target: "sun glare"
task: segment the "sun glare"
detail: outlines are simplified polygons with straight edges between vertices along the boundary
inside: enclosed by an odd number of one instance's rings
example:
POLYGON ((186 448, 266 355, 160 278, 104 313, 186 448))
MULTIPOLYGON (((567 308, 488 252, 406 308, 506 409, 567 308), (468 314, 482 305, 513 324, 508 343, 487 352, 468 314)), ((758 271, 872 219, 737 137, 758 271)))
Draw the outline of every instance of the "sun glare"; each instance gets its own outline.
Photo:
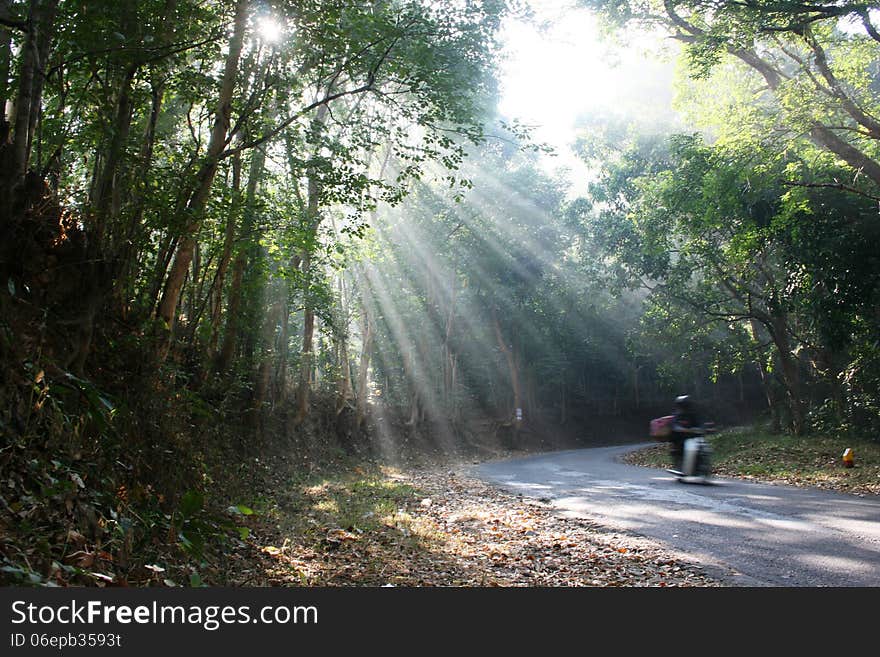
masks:
MULTIPOLYGON (((596 17, 587 10, 572 6, 571 0, 549 0, 534 6, 541 9, 540 26, 524 21, 511 19, 505 24, 503 34, 506 56, 502 69, 500 110, 506 116, 535 127, 535 137, 557 149, 557 156, 544 164, 549 169, 563 166, 579 171, 581 165, 570 149, 580 117, 601 114, 644 118, 646 114, 671 113, 671 65, 647 55, 639 49, 602 41, 596 17)), ((660 43, 659 36, 641 35, 640 43, 660 43)))
POLYGON ((284 35, 284 25, 277 19, 271 16, 266 15, 257 19, 257 30, 260 37, 265 43, 272 44, 276 44, 280 42, 284 35))

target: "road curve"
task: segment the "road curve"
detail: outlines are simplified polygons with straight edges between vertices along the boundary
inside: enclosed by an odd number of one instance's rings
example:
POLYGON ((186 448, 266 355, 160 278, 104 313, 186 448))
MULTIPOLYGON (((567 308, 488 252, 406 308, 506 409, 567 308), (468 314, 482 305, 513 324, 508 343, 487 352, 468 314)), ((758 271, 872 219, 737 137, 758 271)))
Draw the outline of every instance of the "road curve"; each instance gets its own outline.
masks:
POLYGON ((472 473, 484 481, 525 496, 543 499, 562 514, 586 518, 613 528, 657 540, 678 555, 698 563, 710 574, 734 586, 807 586, 880 587, 880 497, 863 497, 814 489, 762 484, 717 477, 710 485, 682 484, 664 470, 628 465, 618 459, 624 453, 646 445, 630 445, 565 451, 485 463, 475 466, 472 473))

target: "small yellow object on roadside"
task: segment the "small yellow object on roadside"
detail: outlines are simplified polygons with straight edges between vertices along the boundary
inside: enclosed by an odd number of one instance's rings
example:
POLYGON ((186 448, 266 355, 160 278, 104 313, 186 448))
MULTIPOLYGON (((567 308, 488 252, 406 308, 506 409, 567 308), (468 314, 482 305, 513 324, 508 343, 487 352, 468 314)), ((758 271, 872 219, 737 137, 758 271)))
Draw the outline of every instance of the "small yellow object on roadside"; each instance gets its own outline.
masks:
POLYGON ((844 452, 842 457, 843 461, 844 467, 851 468, 854 466, 854 454, 852 448, 847 448, 844 452))

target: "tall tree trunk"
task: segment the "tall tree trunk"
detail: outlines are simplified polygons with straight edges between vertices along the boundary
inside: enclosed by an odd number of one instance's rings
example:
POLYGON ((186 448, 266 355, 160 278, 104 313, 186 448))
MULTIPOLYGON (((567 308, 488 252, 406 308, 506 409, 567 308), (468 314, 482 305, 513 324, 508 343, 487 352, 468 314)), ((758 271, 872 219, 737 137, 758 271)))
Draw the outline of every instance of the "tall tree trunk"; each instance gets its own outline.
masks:
MULTIPOLYGON (((136 167, 132 167, 132 175, 129 181, 129 186, 134 192, 130 205, 130 212, 125 231, 121 239, 120 256, 122 267, 114 292, 118 306, 122 303, 131 284, 131 279, 137 275, 141 252, 144 244, 144 232, 143 219, 151 192, 148 185, 150 172, 153 163, 159 118, 162 111, 166 87, 165 73, 160 65, 152 65, 150 73, 150 109, 143 131, 136 167)), ((159 35, 159 45, 166 46, 173 41, 176 11, 178 0, 166 0, 163 13, 165 17, 159 35)), ((146 308, 154 308, 167 266, 167 262, 158 281, 146 308)))
POLYGON ((249 263, 253 261, 257 254, 255 229, 256 221, 257 195, 265 167, 265 151, 258 148, 252 153, 243 207, 244 213, 241 232, 241 241, 233 265, 233 274, 230 286, 229 299, 226 316, 226 326, 222 346, 217 360, 216 371, 221 374, 228 372, 239 341, 241 330, 241 322, 242 288, 245 271, 249 263))
POLYGON ((782 375, 785 385, 788 404, 791 416, 791 429, 797 435, 803 434, 806 429, 803 400, 802 399, 799 365, 796 358, 791 351, 788 335, 787 319, 783 316, 776 316, 772 317, 773 321, 771 334, 780 360, 782 375))
MULTIPOLYGON (((771 414, 772 420, 774 425, 773 429, 779 429, 779 414, 774 404, 770 375, 761 359, 759 353, 759 357, 755 359, 755 364, 758 370, 768 409, 771 414)), ((750 323, 752 338, 756 343, 760 343, 760 325, 758 321, 754 319, 750 319, 750 323)))
POLYGON ((40 110, 45 64, 51 44, 58 4, 58 0, 31 0, 28 21, 28 31, 22 48, 19 78, 19 87, 15 105, 14 127, 12 151, 13 156, 11 170, 13 184, 22 178, 27 170, 33 134, 31 127, 36 124, 36 118, 40 110))
MULTIPOLYGON (((336 328, 336 344, 338 368, 337 397, 335 411, 338 416, 349 403, 353 396, 353 391, 351 383, 351 369, 348 354, 348 345, 346 336, 347 326, 336 328)), ((343 275, 339 275, 338 286, 340 298, 340 306, 342 310, 339 314, 338 322, 341 324, 348 303, 343 275)))
MULTIPOLYGON (((368 373, 372 352, 373 334, 374 336, 373 323, 366 299, 362 299, 361 308, 361 336, 362 342, 358 370, 358 379, 356 397, 357 410, 356 423, 358 428, 362 427, 366 414, 368 373)), ((367 288, 362 283, 362 295, 367 293, 367 288)))
POLYGON ((12 216, 14 201, 13 192, 23 180, 29 164, 33 133, 32 129, 41 110, 41 96, 45 74, 44 68, 52 43, 58 0, 30 0, 29 12, 27 20, 27 31, 21 51, 17 94, 10 122, 12 129, 11 145, 5 154, 5 161, 0 164, 0 227, 12 216))
POLYGON ((419 387, 419 380, 417 376, 414 352, 416 347, 411 346, 406 348, 403 354, 403 364, 404 374, 409 387, 410 397, 410 417, 407 424, 411 426, 416 426, 419 422, 421 415, 421 409, 423 404, 419 387))
MULTIPOLYGON (((768 315, 760 312, 757 319, 766 330, 775 349, 777 361, 779 362, 780 378, 785 394, 785 404, 788 409, 790 417, 790 427, 795 434, 802 434, 806 428, 803 400, 801 394, 800 367, 794 354, 792 354, 789 339, 788 318, 783 314, 768 315)), ((774 396, 762 364, 758 363, 762 378, 775 422, 779 416, 774 403, 774 396)), ((757 322, 752 319, 752 331, 756 340, 758 335, 757 322)))
MULTIPOLYGON (((132 279, 137 275, 141 251, 143 244, 143 221, 148 195, 146 183, 152 165, 156 136, 156 128, 161 110, 164 89, 153 86, 151 93, 151 108, 143 134, 141 147, 130 188, 134 189, 134 197, 131 203, 130 216, 120 241, 118 257, 121 263, 121 268, 114 286, 113 295, 118 309, 122 311, 132 287, 132 279)), ((150 308, 154 307, 164 272, 164 268, 153 293, 149 300, 150 308)))
POLYGON ((313 304, 309 287, 310 279, 313 274, 311 267, 311 254, 307 251, 303 253, 301 265, 305 280, 304 301, 304 315, 300 361, 297 385, 296 410, 294 425, 297 426, 303 422, 309 411, 311 377, 313 361, 313 346, 315 317, 313 304))
MULTIPOLYGON (((42 117, 42 93, 47 77, 49 57, 54 37, 57 9, 59 4, 58 0, 47 0, 44 4, 44 10, 40 19, 42 26, 41 34, 38 35, 37 52, 37 62, 38 68, 33 78, 31 110, 29 114, 27 132, 28 152, 33 148, 38 125, 42 117)), ((40 162, 38 157, 36 167, 32 167, 39 171, 40 162)), ((30 152, 26 161, 30 162, 32 158, 30 152)))
POLYGON ((232 164, 233 175, 232 190, 232 201, 226 223, 223 248, 218 263, 212 295, 211 314, 211 329, 208 350, 208 359, 216 362, 218 341, 220 330, 220 318, 222 313, 223 295, 226 273, 231 260, 236 230, 236 221, 239 210, 241 181, 241 158, 239 152, 234 157, 232 164))
MULTIPOLYGON (((361 293, 361 331, 362 341, 358 369, 358 378, 356 396, 356 425, 358 429, 362 427, 366 417, 367 405, 367 391, 369 379, 368 375, 372 353, 372 346, 374 338, 374 325, 370 309, 372 302, 372 270, 360 268, 358 286, 361 293)), ((389 146, 385 151, 377 176, 377 180, 383 178, 393 150, 389 146)), ((375 225, 378 211, 374 208, 371 213, 371 223, 375 225)))
MULTIPOLYGON (((309 412, 311 376, 313 360, 314 316, 314 302, 311 284, 314 274, 311 250, 316 240, 317 232, 321 222, 320 204, 321 188, 316 172, 312 166, 307 172, 307 199, 306 214, 310 235, 302 255, 301 262, 304 284, 303 297, 304 319, 301 354, 296 403, 295 427, 301 424, 309 412)), ((314 125, 316 130, 313 139, 316 157, 319 151, 320 132, 327 120, 328 110, 327 105, 321 105, 317 108, 314 125)))
POLYGON ((238 0, 236 4, 233 32, 230 42, 212 130, 206 155, 196 179, 196 185, 187 205, 186 211, 188 223, 183 239, 179 243, 158 309, 158 316, 164 323, 167 333, 160 350, 160 358, 164 358, 169 348, 178 303, 186 274, 193 256, 196 240, 212 185, 219 165, 219 158, 225 147, 231 114, 231 105, 243 43, 249 4, 249 0, 238 0))
POLYGON ((253 429, 259 431, 262 426, 263 411, 268 400, 270 390, 272 367, 272 360, 275 342, 274 338, 278 322, 283 306, 281 301, 277 300, 268 311, 263 324, 262 329, 259 364, 257 370, 251 410, 252 424, 253 429))
POLYGON ((201 254, 202 250, 200 245, 196 243, 194 250, 190 268, 191 284, 188 289, 189 293, 186 297, 185 314, 187 319, 187 323, 192 329, 192 324, 197 313, 198 301, 200 297, 198 286, 201 279, 201 254))
POLYGON ((162 238, 158 250, 149 288, 148 297, 146 301, 147 306, 151 309, 155 309, 160 299, 160 295, 163 283, 165 279, 170 262, 177 244, 177 239, 169 230, 162 238))
POLYGON ((217 374, 225 374, 229 371, 238 343, 238 329, 242 291, 245 257, 237 257, 233 267, 233 273, 230 285, 229 300, 226 315, 226 329, 223 342, 217 358, 216 369, 217 374))
POLYGON ((507 361, 511 386, 513 394, 513 408, 514 420, 517 416, 517 411, 522 409, 522 394, 516 357, 512 346, 505 341, 497 315, 497 309, 493 307, 492 312, 492 320, 497 342, 507 361))
POLYGON ((286 281, 283 288, 283 297, 281 301, 281 330, 279 339, 278 356, 278 361, 275 376, 275 384, 276 388, 275 399, 282 403, 286 401, 287 397, 287 364, 289 352, 289 341, 290 311, 286 281))
POLYGON ((124 156, 125 147, 129 135, 134 104, 132 97, 132 85, 137 68, 133 66, 124 71, 115 105, 116 116, 111 133, 111 140, 103 160, 104 164, 101 176, 97 183, 97 196, 92 203, 92 212, 99 222, 98 235, 104 234, 108 222, 113 220, 119 209, 119 196, 117 183, 120 178, 120 169, 124 156))
POLYGON ((837 354, 831 349, 827 347, 819 347, 813 351, 814 355, 810 361, 815 375, 827 388, 836 418, 841 423, 844 419, 845 403, 844 374, 843 370, 845 366, 846 359, 841 363, 837 354))
POLYGON ((446 318, 442 349, 443 369, 443 396, 448 415, 454 420, 456 415, 455 410, 454 378, 456 358, 451 343, 453 333, 456 309, 457 291, 456 279, 454 273, 452 277, 449 306, 446 318))
POLYGON ((640 388, 639 373, 640 367, 637 363, 633 363, 633 391, 635 407, 636 409, 640 409, 640 388))
MULTIPOLYGON (((0 29, 0 143, 4 143, 7 138, 9 127, 7 123, 6 110, 7 101, 11 100, 9 85, 9 78, 11 71, 11 64, 12 52, 11 48, 12 38, 12 32, 8 29, 0 29)), ((10 10, 13 0, 0 0, 0 17, 10 19, 10 10)))
POLYGON ((534 375, 531 368, 527 368, 526 385, 526 416, 532 419, 539 417, 539 410, 537 402, 537 398, 535 392, 535 384, 534 375))
POLYGON ((353 391, 351 381, 351 369, 347 351, 347 341, 343 336, 338 339, 337 345, 339 368, 339 378, 337 390, 336 415, 340 414, 345 408, 353 397, 353 391))
MULTIPOLYGON (((107 76, 116 81, 116 90, 112 113, 113 123, 96 159, 100 159, 102 165, 93 182, 89 211, 92 226, 90 242, 98 243, 100 249, 106 250, 108 243, 115 236, 107 233, 114 222, 119 210, 119 199, 118 185, 122 177, 121 172, 130 131, 134 106, 133 93, 133 81, 141 65, 138 61, 126 63, 116 62, 111 59, 107 76)), ((118 10, 118 29, 121 34, 131 36, 136 31, 137 7, 134 0, 120 0, 118 10)), ((120 236, 120 241, 124 241, 125 236, 120 236)))
POLYGON ((564 372, 561 380, 560 393, 560 411, 559 422, 560 426, 564 426, 567 422, 567 388, 564 372))

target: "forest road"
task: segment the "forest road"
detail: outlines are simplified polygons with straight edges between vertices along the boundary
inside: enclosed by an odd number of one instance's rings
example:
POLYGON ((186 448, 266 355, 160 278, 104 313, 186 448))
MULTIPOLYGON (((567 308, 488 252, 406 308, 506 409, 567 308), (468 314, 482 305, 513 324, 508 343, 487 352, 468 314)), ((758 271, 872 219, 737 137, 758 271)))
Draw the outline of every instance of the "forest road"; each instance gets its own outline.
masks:
POLYGON ((714 478, 710 485, 680 483, 665 470, 628 465, 618 460, 621 455, 644 444, 572 450, 485 463, 473 467, 472 474, 485 482, 528 497, 541 499, 561 514, 588 519, 618 531, 644 536, 659 542, 678 557, 697 563, 706 573, 732 586, 805 586, 880 587, 880 497, 862 497, 814 489, 762 484, 726 478, 714 478))

